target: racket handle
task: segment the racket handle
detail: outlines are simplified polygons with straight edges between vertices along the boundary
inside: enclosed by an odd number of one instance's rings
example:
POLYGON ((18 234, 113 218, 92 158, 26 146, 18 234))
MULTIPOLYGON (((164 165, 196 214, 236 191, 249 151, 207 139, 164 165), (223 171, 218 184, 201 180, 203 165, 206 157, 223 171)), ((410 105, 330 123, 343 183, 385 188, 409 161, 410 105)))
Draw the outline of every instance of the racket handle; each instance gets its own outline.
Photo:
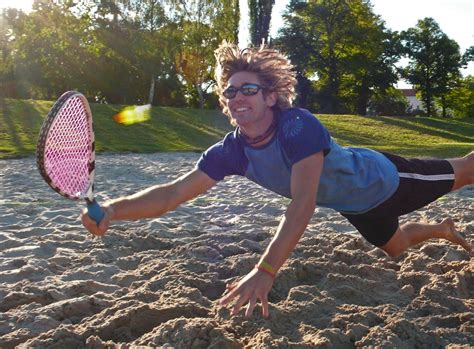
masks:
POLYGON ((95 198, 92 202, 87 202, 87 204, 88 216, 92 219, 98 224, 100 223, 104 216, 104 213, 100 206, 97 202, 95 198))

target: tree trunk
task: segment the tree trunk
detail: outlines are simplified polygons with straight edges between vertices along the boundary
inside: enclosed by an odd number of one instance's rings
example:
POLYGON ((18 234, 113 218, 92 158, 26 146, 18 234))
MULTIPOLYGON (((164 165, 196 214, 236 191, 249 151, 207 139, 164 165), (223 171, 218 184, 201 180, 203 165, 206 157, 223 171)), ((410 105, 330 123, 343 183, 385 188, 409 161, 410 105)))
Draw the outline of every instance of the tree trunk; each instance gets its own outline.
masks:
POLYGON ((235 0, 234 2, 235 10, 235 15, 237 19, 237 21, 236 26, 235 26, 233 35, 234 37, 234 42, 237 43, 238 43, 239 37, 239 25, 241 13, 240 15, 240 9, 239 0, 235 0))
POLYGON ((311 93, 311 82, 305 77, 301 73, 297 73, 297 91, 298 91, 297 95, 296 106, 300 107, 301 108, 310 109, 310 107, 308 103, 308 97, 311 93))
POLYGON ((362 78, 362 82, 358 95, 357 102, 356 111, 358 115, 366 115, 367 113, 367 107, 369 99, 369 95, 370 91, 368 85, 367 77, 362 78))
POLYGON ((431 117, 431 99, 427 96, 425 100, 425 105, 428 118, 429 117, 431 117))
POLYGON ((447 117, 447 115, 446 100, 444 95, 442 96, 441 97, 442 114, 443 118, 445 118, 447 117))
POLYGON ((152 105, 153 100, 154 96, 155 86, 155 82, 156 80, 154 75, 152 75, 151 79, 149 92, 148 99, 148 104, 152 105))
POLYGON ((204 109, 204 98, 203 91, 199 83, 198 84, 197 82, 196 87, 198 93, 199 101, 199 109, 204 109))
POLYGON ((250 29, 250 38, 253 45, 258 46, 262 43, 262 41, 268 42, 270 24, 272 11, 275 0, 248 0, 249 15, 250 29))
MULTIPOLYGON (((329 69, 329 73, 328 96, 328 101, 326 107, 326 113, 333 114, 337 112, 339 108, 338 98, 339 86, 338 76, 337 69, 337 62, 335 58, 332 58, 329 69)), ((334 57, 333 52, 329 53, 334 57)))
POLYGON ((427 116, 430 117, 434 115, 432 115, 433 111, 432 98, 429 87, 426 88, 427 92, 426 92, 422 95, 422 99, 425 107, 427 116))

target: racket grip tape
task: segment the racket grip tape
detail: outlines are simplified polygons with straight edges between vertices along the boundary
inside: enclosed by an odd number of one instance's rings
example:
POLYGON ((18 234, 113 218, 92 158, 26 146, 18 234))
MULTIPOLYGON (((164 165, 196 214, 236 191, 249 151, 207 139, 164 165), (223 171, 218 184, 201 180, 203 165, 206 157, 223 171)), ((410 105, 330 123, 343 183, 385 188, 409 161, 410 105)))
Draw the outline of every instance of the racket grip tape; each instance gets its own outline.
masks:
POLYGON ((104 213, 100 206, 95 199, 91 202, 88 202, 87 204, 88 216, 92 219, 98 224, 100 223, 104 216, 104 213))

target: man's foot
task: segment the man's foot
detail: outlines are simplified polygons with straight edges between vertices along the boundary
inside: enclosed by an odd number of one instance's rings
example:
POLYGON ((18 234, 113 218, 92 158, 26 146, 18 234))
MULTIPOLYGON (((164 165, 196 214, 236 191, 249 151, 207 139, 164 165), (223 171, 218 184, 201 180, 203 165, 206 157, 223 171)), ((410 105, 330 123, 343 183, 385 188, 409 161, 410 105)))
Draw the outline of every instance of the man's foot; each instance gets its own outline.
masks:
POLYGON ((460 235, 460 234, 456 229, 453 221, 451 218, 447 218, 441 222, 440 225, 443 229, 442 234, 443 232, 443 238, 461 246, 468 252, 472 252, 472 246, 468 243, 466 239, 460 235))

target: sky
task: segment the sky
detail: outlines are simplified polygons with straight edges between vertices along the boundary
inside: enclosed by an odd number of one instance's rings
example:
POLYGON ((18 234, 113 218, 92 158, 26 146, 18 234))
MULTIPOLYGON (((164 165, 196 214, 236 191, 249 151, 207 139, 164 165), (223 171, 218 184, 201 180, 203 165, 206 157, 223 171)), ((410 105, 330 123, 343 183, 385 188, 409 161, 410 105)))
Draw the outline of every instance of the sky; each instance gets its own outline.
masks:
MULTIPOLYGON (((416 25, 417 21, 425 17, 433 17, 439 25, 442 31, 459 44, 463 54, 467 47, 474 46, 474 0, 372 0, 373 10, 376 14, 380 15, 385 22, 388 28, 399 31, 407 29, 416 25)), ((279 28, 283 25, 282 14, 285 11, 288 0, 275 0, 271 24, 271 36, 276 37, 279 28)), ((248 19, 247 0, 240 0, 241 18, 239 44, 242 48, 248 44, 248 19)), ((32 0, 0 0, 0 8, 5 7, 11 7, 20 8, 26 11, 31 9, 32 0)), ((469 74, 474 75, 474 64, 472 61, 468 68, 462 71, 463 75, 469 74)), ((407 83, 402 82, 398 84, 400 88, 409 87, 407 83)))

